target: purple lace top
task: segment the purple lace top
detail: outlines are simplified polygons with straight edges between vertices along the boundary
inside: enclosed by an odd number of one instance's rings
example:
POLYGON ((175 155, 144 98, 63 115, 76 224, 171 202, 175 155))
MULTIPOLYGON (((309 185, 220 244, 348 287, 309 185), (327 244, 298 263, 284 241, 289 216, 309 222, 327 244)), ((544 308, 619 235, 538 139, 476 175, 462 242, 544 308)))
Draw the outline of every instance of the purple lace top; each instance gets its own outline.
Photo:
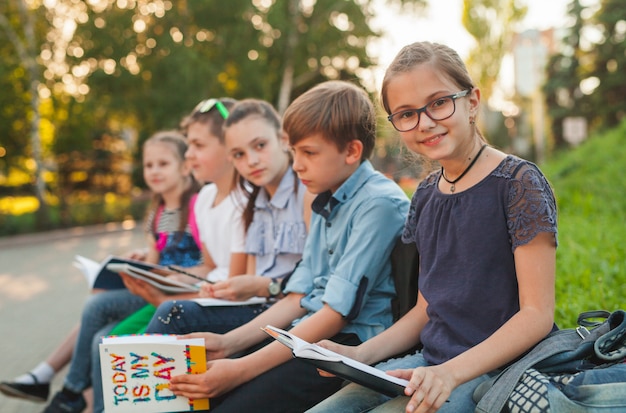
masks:
POLYGON ((431 364, 440 364, 474 346, 487 338, 519 310, 517 281, 513 253, 517 247, 528 243, 540 232, 553 233, 557 238, 557 215, 555 198, 547 179, 533 163, 508 155, 494 171, 473 187, 459 193, 445 194, 438 190, 437 184, 441 176, 441 171, 433 172, 420 183, 413 197, 402 237, 404 243, 415 242, 420 256, 419 288, 428 303, 427 311, 429 319, 421 334, 424 358, 431 364))

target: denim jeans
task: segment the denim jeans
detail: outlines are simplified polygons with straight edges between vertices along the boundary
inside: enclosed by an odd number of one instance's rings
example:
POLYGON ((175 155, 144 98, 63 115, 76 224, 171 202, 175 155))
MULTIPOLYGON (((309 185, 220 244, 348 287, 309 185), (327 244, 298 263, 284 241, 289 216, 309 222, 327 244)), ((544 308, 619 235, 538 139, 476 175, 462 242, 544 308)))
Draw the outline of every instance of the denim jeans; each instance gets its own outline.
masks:
POLYGON ((100 339, 98 333, 107 326, 112 326, 146 304, 145 300, 131 293, 125 289, 110 290, 90 296, 87 301, 82 311, 80 331, 75 345, 68 374, 65 379, 64 386, 70 390, 79 393, 88 388, 92 383, 92 347, 94 338, 100 339))
POLYGON ((202 306, 193 301, 178 301, 174 300, 161 303, 147 328, 145 333, 174 334, 186 334, 194 332, 209 332, 223 334, 248 322, 267 309, 271 304, 260 304, 241 306, 202 306))
POLYGON ((581 413, 620 413, 626 411, 626 363, 621 363, 610 367, 588 370, 579 373, 570 381, 564 385, 555 384, 548 387, 548 395, 550 411, 554 412, 581 413))
MULTIPOLYGON (((410 397, 402 396, 392 398, 352 382, 322 402, 310 409, 306 413, 359 413, 363 412, 390 413, 403 413, 410 397)), ((439 409, 437 413, 473 413, 475 406, 472 396, 475 388, 482 382, 489 379, 489 375, 483 375, 455 388, 447 402, 439 409)), ((410 369, 422 366, 428 366, 420 352, 379 363, 376 367, 382 370, 405 369, 410 369)))
POLYGON ((92 374, 93 400, 92 413, 104 413, 104 405, 101 370, 99 349, 100 339, 103 336, 109 335, 111 331, 118 323, 114 322, 107 325, 97 332, 94 337, 92 343, 92 351, 91 355, 92 361, 92 374))

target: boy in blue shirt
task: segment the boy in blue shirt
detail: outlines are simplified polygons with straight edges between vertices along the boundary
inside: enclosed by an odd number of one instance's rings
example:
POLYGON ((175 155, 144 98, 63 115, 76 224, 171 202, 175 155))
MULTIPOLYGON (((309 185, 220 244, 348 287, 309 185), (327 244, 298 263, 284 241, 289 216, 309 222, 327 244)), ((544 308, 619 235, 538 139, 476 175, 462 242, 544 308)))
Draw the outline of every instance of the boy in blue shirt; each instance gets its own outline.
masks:
POLYGON ((348 82, 330 81, 316 86, 299 97, 289 106, 284 116, 284 129, 288 134, 294 157, 293 168, 309 191, 317 196, 312 205, 314 212, 302 259, 283 290, 285 297, 250 322, 225 334, 199 333, 193 335, 205 338, 209 361, 206 374, 172 377, 171 391, 192 398, 211 397, 211 413, 252 411, 275 412, 304 411, 340 388, 342 379, 321 377, 314 366, 293 358, 289 349, 276 341, 259 348, 268 338, 260 328, 269 324, 281 328, 290 328, 293 333, 309 342, 316 342, 326 338, 345 344, 356 345, 381 332, 392 324, 391 301, 395 293, 391 277, 390 254, 403 226, 409 205, 408 198, 395 183, 374 170, 367 158, 371 155, 375 141, 376 114, 370 99, 362 89, 348 82), (226 358, 243 352, 247 355, 237 358, 226 358))

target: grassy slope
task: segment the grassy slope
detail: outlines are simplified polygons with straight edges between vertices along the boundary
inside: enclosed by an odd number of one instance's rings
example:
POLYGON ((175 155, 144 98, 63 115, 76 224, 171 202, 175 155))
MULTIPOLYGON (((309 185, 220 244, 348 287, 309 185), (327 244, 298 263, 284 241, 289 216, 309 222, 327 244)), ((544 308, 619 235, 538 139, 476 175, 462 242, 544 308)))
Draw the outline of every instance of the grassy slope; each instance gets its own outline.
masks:
POLYGON ((560 156, 543 165, 542 169, 554 187, 559 210, 559 247, 557 253, 557 298, 556 321, 562 327, 573 327, 579 312, 594 309, 612 310, 626 307, 626 141, 626 121, 620 127, 601 135, 592 137, 579 147, 560 156))

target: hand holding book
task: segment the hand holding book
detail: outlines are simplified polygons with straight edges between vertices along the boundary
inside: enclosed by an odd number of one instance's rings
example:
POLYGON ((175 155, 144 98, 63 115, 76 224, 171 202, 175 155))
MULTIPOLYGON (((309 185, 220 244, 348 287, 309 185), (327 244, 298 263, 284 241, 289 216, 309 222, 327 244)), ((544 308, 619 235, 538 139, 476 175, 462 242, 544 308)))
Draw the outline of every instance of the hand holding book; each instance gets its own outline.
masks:
POLYGON ((134 263, 111 263, 106 266, 107 269, 118 273, 123 273, 135 278, 140 279, 148 283, 165 293, 169 294, 197 292, 199 288, 194 284, 185 283, 178 280, 173 277, 168 276, 174 272, 165 267, 143 263, 141 265, 134 263))
POLYGON ((387 374, 383 371, 315 344, 309 343, 284 330, 268 325, 263 330, 278 341, 291 349, 294 356, 312 364, 319 368, 342 378, 362 385, 390 396, 404 395, 404 389, 410 382, 387 374))
POLYGON ((172 412, 205 410, 209 408, 209 401, 205 398, 189 398, 175 394, 170 388, 170 378, 179 375, 196 375, 206 371, 206 362, 203 341, 199 339, 189 339, 165 335, 135 335, 131 336, 105 337, 100 345, 100 357, 102 366, 103 390, 105 410, 112 413, 172 412))

